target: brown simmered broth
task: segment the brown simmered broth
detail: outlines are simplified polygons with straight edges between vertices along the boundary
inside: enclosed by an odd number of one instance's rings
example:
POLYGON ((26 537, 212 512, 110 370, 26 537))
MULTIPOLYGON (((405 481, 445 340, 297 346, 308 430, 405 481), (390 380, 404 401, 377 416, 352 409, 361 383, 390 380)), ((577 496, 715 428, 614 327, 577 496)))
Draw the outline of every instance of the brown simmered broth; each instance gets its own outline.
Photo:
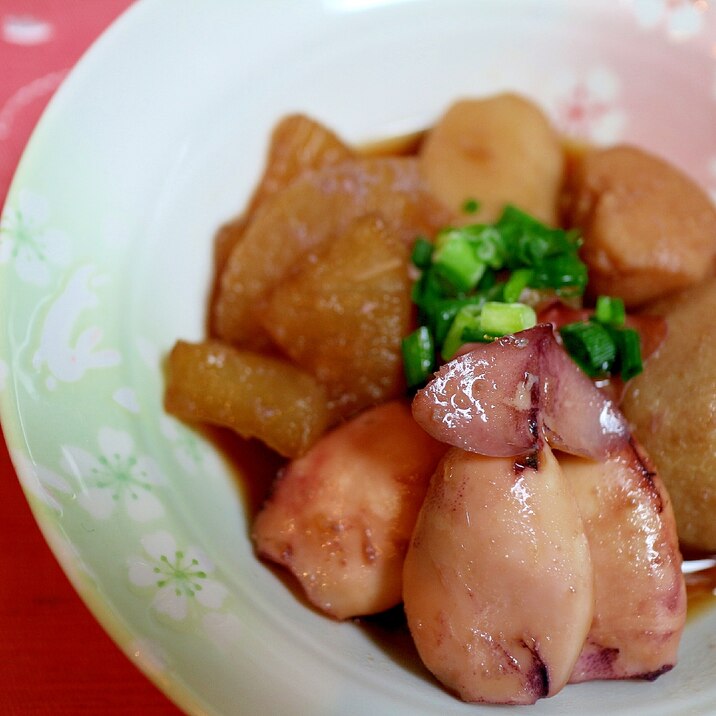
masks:
POLYGON ((303 115, 286 116, 274 129, 263 175, 243 212, 220 229, 216 238, 214 287, 208 312, 208 339, 195 345, 179 341, 169 357, 165 409, 187 422, 206 424, 236 470, 246 498, 256 555, 278 566, 310 605, 334 619, 361 619, 375 642, 411 669, 418 658, 449 691, 470 702, 528 704, 585 679, 652 679, 677 665, 678 642, 688 613, 693 618, 716 599, 716 522, 716 331, 695 332, 699 314, 716 312, 716 210, 705 192, 670 164, 634 147, 595 148, 565 144, 538 106, 515 94, 455 102, 430 129, 360 147, 350 147, 334 131, 303 115), (443 227, 495 222, 508 203, 549 225, 580 230, 590 283, 584 301, 526 290, 519 297, 535 310, 541 324, 491 343, 471 344, 443 363, 417 395, 406 390, 400 343, 418 324, 410 293, 417 273, 409 257, 416 236, 432 240, 443 227), (641 339, 646 368, 634 379, 590 380, 564 352, 556 330, 567 320, 589 320, 596 295, 620 296, 641 339), (683 578, 679 541, 688 544, 683 578), (477 212, 464 210, 467 199, 476 200, 477 212))

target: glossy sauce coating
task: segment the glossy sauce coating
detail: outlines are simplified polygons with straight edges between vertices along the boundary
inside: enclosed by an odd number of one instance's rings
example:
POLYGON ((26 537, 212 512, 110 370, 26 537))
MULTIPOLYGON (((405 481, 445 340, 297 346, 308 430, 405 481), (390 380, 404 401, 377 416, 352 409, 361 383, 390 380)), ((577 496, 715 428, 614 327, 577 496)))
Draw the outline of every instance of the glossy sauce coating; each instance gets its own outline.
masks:
POLYGON ((661 481, 643 454, 630 442, 620 453, 601 463, 564 455, 559 458, 566 478, 577 500, 587 536, 595 574, 595 616, 585 646, 571 680, 642 678, 651 679, 672 668, 676 662, 679 643, 686 616, 686 596, 674 519, 670 501, 661 481))
POLYGON ((442 683, 466 701, 525 705, 558 692, 568 681, 592 621, 593 600, 592 569, 588 546, 575 500, 549 447, 545 445, 530 468, 511 458, 486 457, 456 449, 449 451, 434 476, 418 520, 404 566, 404 601, 409 627, 423 662, 442 683))
POLYGON ((473 344, 468 351, 443 366, 428 385, 415 396, 413 413, 417 421, 430 435, 451 445, 482 454, 496 456, 518 455, 537 449, 545 438, 555 448, 599 460, 620 446, 628 433, 627 423, 614 406, 575 365, 555 340, 551 326, 543 324, 487 344, 473 344))
POLYGON ((296 576, 311 603, 333 617, 341 619, 383 611, 399 604, 402 592, 402 564, 411 534, 431 476, 446 448, 422 431, 413 420, 407 402, 394 401, 366 411, 322 437, 305 456, 290 463, 279 477, 272 494, 253 524, 253 539, 260 555, 286 567, 296 576))

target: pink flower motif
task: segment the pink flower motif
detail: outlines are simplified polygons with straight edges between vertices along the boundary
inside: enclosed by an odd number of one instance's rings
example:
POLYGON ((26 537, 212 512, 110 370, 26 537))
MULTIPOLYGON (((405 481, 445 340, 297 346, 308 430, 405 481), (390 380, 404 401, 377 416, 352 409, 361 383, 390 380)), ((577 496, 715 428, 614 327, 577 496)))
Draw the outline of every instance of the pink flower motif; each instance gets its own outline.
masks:
POLYGON ((684 39, 692 37, 700 33, 704 25, 704 14, 708 9, 708 0, 633 0, 633 10, 638 23, 642 28, 651 29, 663 24, 669 36, 675 39, 684 39))
POLYGON ((625 115, 618 107, 619 81, 615 74, 604 68, 597 68, 580 77, 571 74, 560 77, 553 93, 552 114, 557 127, 564 135, 580 140, 586 140, 598 143, 612 143, 619 139, 625 120, 625 115))
POLYGON ((607 103, 591 95, 587 86, 583 83, 576 84, 557 106, 557 122, 564 128, 573 134, 589 136, 592 124, 599 121, 611 108, 607 103))

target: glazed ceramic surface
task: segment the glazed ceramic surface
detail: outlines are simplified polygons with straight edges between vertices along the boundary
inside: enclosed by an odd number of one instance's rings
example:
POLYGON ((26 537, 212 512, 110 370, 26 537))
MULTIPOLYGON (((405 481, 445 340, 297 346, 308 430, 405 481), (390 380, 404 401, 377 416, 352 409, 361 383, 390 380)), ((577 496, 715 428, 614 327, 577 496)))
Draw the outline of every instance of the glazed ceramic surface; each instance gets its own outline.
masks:
MULTIPOLYGON (((326 619, 312 611, 251 552, 242 482, 209 441, 162 412, 162 361, 176 338, 201 339, 211 270, 212 234, 219 224, 239 211, 260 171, 271 126, 289 110, 310 113, 352 142, 366 142, 427 127, 453 99, 510 89, 535 98, 566 136, 599 144, 630 141, 671 159, 713 194, 716 189, 716 9, 704 0, 516 0, 347 0, 181 1, 140 1, 101 38, 66 81, 46 112, 22 160, 2 215, 0 242, 0 392, 3 428, 30 505, 57 558, 92 611, 129 657, 189 713, 313 716, 486 714, 494 708, 462 704, 433 682, 401 635, 326 619)), ((594 683, 572 686, 524 714, 710 714, 716 712, 716 612, 707 612, 689 621, 676 670, 651 683, 594 683)))

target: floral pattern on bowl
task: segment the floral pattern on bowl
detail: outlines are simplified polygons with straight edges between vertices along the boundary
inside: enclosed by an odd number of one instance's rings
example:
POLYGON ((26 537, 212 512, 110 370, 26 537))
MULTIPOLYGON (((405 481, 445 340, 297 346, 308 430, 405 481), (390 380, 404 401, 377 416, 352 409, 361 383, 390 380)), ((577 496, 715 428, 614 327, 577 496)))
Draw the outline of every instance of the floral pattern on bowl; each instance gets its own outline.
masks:
MULTIPOLYGON (((207 4, 191 0, 178 11, 165 0, 138 3, 101 39, 64 84, 40 124, 21 163, 0 220, 0 408, 11 456, 39 525, 74 585, 119 646, 162 688, 189 713, 356 714, 479 714, 492 710, 459 703, 433 682, 411 654, 354 623, 337 624, 314 613, 251 553, 242 480, 209 441, 162 412, 162 359, 176 338, 200 338, 210 273, 211 233, 241 206, 258 174, 269 128, 280 115, 299 107, 334 126, 351 142, 424 128, 454 97, 510 89, 535 97, 569 138, 595 143, 634 142, 671 158, 716 196, 716 9, 703 0, 546 1, 434 0, 363 2, 356 0, 207 4)), ((716 652, 708 635, 716 625, 713 613, 688 626, 679 667, 653 684, 584 684, 530 710, 535 714, 714 712, 716 652)))

